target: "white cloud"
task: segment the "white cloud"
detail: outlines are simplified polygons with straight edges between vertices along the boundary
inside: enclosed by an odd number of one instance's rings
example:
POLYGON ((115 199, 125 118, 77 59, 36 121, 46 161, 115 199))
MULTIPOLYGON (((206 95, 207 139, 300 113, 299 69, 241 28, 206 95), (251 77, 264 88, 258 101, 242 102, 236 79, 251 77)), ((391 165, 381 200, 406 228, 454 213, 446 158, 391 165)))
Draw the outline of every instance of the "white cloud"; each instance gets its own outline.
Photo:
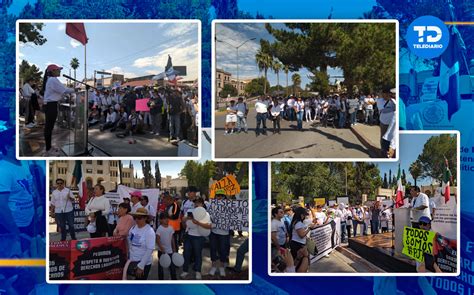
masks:
POLYGON ((70 45, 74 48, 75 48, 81 45, 82 44, 73 39, 70 40, 70 45))
POLYGON ((159 71, 157 70, 146 70, 145 73, 151 75, 155 75, 159 73, 159 71))
POLYGON ((160 69, 164 68, 167 62, 168 58, 168 54, 171 55, 173 65, 178 66, 187 66, 187 75, 184 77, 187 79, 194 79, 198 78, 198 62, 200 57, 198 56, 199 48, 197 43, 189 45, 185 43, 182 43, 169 47, 160 51, 155 55, 136 59, 133 64, 134 67, 139 68, 156 67, 160 69))
POLYGON ((124 75, 125 78, 132 78, 140 76, 133 72, 127 72, 122 68, 118 66, 116 66, 109 69, 105 70, 106 72, 110 72, 114 74, 120 74, 124 75))
POLYGON ((26 56, 22 53, 20 51, 18 55, 20 58, 24 57, 26 56))
POLYGON ((165 24, 162 28, 164 31, 165 36, 174 37, 182 36, 191 32, 192 31, 197 31, 197 24, 185 23, 178 23, 174 24, 165 24))
POLYGON ((58 31, 64 31, 65 30, 65 26, 67 25, 63 24, 59 24, 57 28, 58 31))
POLYGON ((63 50, 67 49, 63 46, 57 46, 57 49, 63 50))

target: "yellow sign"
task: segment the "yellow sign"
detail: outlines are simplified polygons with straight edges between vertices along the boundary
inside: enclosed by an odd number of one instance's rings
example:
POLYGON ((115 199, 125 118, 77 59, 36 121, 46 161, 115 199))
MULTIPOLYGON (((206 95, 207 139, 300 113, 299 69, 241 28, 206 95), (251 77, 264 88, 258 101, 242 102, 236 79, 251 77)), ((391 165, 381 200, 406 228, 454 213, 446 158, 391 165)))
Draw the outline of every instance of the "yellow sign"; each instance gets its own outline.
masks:
POLYGON ((316 206, 319 205, 323 206, 327 203, 326 202, 325 198, 314 198, 314 202, 316 206))
POLYGON ((299 196, 298 199, 299 199, 299 203, 301 207, 305 207, 304 198, 303 196, 299 196))
POLYGON ((402 253, 420 262, 424 262, 424 253, 433 255, 433 243, 435 235, 434 232, 405 226, 403 234, 403 249, 402 253))
POLYGON ((229 196, 234 195, 240 193, 240 186, 237 181, 234 175, 229 175, 212 184, 210 188, 210 197, 211 199, 215 198, 216 192, 219 190, 224 190, 225 194, 225 195, 229 196))

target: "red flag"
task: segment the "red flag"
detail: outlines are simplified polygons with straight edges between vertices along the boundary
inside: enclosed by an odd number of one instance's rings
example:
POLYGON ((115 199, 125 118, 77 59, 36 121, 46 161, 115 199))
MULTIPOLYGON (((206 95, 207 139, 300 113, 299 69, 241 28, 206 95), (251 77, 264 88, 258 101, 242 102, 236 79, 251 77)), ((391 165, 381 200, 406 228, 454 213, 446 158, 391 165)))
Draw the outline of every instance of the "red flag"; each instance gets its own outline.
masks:
POLYGON ((400 165, 399 163, 397 178, 397 190, 395 203, 395 207, 398 208, 403 206, 404 204, 404 187, 403 187, 401 179, 400 165))
POLYGON ((80 42, 81 44, 86 45, 88 41, 84 25, 84 23, 66 23, 66 34, 72 38, 80 42))

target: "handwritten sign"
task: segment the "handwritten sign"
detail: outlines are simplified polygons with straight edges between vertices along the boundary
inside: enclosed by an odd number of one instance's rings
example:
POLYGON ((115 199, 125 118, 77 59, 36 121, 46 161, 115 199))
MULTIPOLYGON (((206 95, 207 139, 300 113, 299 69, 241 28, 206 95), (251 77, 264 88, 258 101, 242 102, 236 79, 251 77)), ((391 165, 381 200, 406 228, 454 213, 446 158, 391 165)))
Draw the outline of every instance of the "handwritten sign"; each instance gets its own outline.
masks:
POLYGON ((209 204, 208 213, 210 214, 213 227, 220 229, 227 230, 248 230, 249 222, 249 215, 248 200, 222 200, 212 199, 209 204))
POLYGON ((327 203, 326 202, 325 198, 314 198, 314 202, 316 206, 318 205, 323 206, 327 203))
POLYGON ((150 109, 147 104, 149 100, 149 98, 145 98, 143 99, 138 99, 137 98, 135 107, 136 111, 140 111, 149 112, 150 110, 150 109))
POLYGON ((402 253, 420 262, 424 262, 424 253, 433 254, 433 243, 435 235, 434 232, 405 226, 403 234, 403 249, 402 253))
POLYGON ((222 189, 225 191, 225 195, 230 196, 240 193, 240 186, 237 181, 234 175, 229 175, 212 184, 210 190, 210 197, 211 199, 215 198, 216 191, 222 189))

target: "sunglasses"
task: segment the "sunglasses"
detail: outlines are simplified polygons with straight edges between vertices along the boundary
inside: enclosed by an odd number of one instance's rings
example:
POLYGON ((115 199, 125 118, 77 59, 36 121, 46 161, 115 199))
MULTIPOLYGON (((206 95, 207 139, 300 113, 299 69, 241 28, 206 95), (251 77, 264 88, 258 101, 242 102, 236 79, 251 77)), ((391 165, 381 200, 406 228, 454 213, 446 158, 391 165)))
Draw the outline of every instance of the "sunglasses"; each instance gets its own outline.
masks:
POLYGON ((419 225, 424 225, 422 226, 429 225, 430 225, 430 223, 420 222, 419 221, 419 225))

